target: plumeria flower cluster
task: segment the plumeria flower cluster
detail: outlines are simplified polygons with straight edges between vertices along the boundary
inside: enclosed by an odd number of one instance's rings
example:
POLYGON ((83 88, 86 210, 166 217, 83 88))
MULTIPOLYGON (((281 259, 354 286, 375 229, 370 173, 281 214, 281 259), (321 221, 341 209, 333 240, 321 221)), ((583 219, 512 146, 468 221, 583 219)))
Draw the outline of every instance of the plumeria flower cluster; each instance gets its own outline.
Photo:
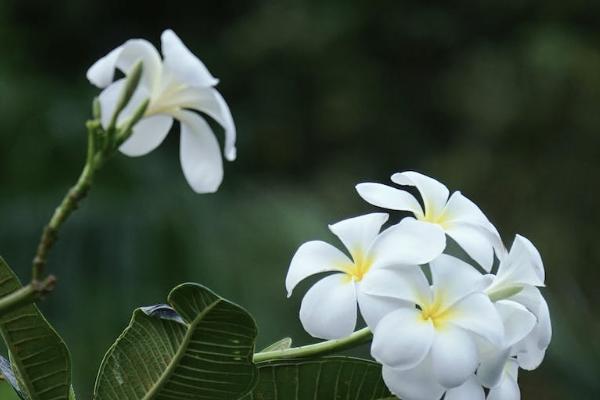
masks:
POLYGON ((142 156, 157 148, 167 136, 175 119, 181 123, 180 159, 183 172, 192 189, 199 193, 216 192, 223 178, 223 167, 219 144, 206 120, 198 112, 205 114, 220 124, 225 130, 224 156, 231 161, 236 158, 235 140, 236 130, 229 108, 223 98, 214 87, 218 82, 199 59, 193 55, 172 30, 165 30, 161 36, 163 59, 152 44, 142 39, 129 40, 100 59, 88 70, 87 76, 91 83, 103 89, 99 97, 102 125, 106 130, 111 123, 122 124, 129 120, 144 102, 149 101, 142 118, 133 128, 132 134, 118 149, 127 156, 142 156), (128 103, 118 115, 118 121, 112 121, 128 77, 140 61, 144 68, 139 84, 128 103), (115 70, 119 70, 126 76, 115 81, 115 70))
POLYGON ((311 287, 303 298, 299 318, 308 333, 320 339, 338 339, 352 334, 356 330, 359 313, 373 334, 371 354, 383 367, 383 378, 392 393, 404 400, 507 400, 520 399, 517 377, 519 368, 531 370, 539 367, 551 339, 551 326, 548 306, 538 288, 544 286, 544 269, 540 254, 528 239, 517 234, 509 251, 505 248, 495 227, 475 204, 459 192, 450 193, 442 183, 416 172, 405 172, 392 175, 396 187, 375 183, 357 184, 358 194, 368 202, 379 207, 413 213, 394 224, 389 224, 387 213, 374 213, 352 218, 330 225, 330 229, 344 245, 346 253, 323 241, 311 241, 301 245, 292 259, 286 279, 288 297, 299 282, 314 274, 329 273, 311 287), (464 260, 447 253, 447 236, 453 239, 469 257, 464 260), (414 196, 411 187, 420 193, 421 202, 414 196))

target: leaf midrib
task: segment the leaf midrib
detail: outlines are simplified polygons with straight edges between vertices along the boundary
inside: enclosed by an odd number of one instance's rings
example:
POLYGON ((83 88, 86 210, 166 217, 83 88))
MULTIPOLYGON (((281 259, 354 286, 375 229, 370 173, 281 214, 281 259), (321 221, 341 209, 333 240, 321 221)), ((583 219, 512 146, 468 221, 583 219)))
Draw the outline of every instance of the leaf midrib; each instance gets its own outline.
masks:
POLYGON ((150 389, 146 395, 144 396, 142 400, 151 400, 163 387, 163 386, 174 371, 176 366, 185 354, 188 345, 194 332, 194 330, 197 325, 206 315, 208 313, 222 301, 222 299, 217 299, 212 303, 205 307, 203 311, 194 318, 193 322, 189 325, 183 341, 179 347, 175 355, 169 363, 164 372, 155 384, 150 389))

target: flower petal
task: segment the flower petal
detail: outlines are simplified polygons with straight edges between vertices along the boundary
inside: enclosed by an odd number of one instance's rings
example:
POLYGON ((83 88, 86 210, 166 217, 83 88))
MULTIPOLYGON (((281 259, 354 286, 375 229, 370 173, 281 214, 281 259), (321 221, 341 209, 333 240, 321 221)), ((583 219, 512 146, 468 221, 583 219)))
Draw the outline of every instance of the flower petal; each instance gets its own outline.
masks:
POLYGON ((447 203, 444 212, 447 222, 466 222, 483 226, 491 225, 488 219, 479 207, 469 199, 463 195, 460 191, 455 191, 450 197, 447 203))
POLYGON ((443 254, 430 262, 430 266, 432 277, 432 281, 435 297, 440 299, 446 308, 451 306, 458 301, 467 296, 475 292, 481 292, 490 284, 492 277, 489 275, 483 275, 470 265, 455 257, 443 254))
POLYGON ((529 335, 514 346, 517 353, 517 360, 522 369, 532 370, 538 367, 544 359, 546 350, 548 347, 552 338, 552 329, 550 316, 548 306, 545 300, 537 288, 529 286, 513 297, 511 299, 520 303, 530 310, 537 318, 537 323, 529 335))
POLYGON ((385 382, 390 391, 400 399, 407 400, 439 400, 443 394, 445 389, 435 381, 432 371, 431 361, 431 357, 427 357, 424 361, 414 368, 409 370, 398 370, 383 364, 382 375, 385 382))
POLYGON ((422 270, 418 266, 413 268, 404 268, 400 269, 382 268, 373 269, 368 272, 360 283, 360 291, 369 296, 388 297, 406 301, 415 304, 422 305, 431 301, 431 291, 426 277, 422 270))
POLYGON ((543 263, 540 254, 533 244, 526 238, 517 234, 506 258, 501 261, 497 274, 498 286, 517 285, 544 286, 545 275, 543 263))
POLYGON ((451 323, 479 335, 493 344, 499 346, 503 345, 504 335, 504 328, 500 316, 492 303, 486 295, 481 293, 473 293, 453 305, 451 309, 451 323))
POLYGON ((433 372, 439 384, 447 388, 452 388, 463 384, 468 378, 474 374, 479 362, 477 348, 475 341, 465 330, 455 327, 449 326, 442 329, 437 329, 434 342, 431 350, 432 354, 432 358, 433 372))
POLYGON ((414 306, 402 300, 388 297, 374 296, 363 293, 361 289, 362 282, 356 283, 357 289, 357 296, 360 312, 368 327, 373 331, 381 319, 390 313, 400 308, 414 306))
POLYGON ((117 60, 124 46, 119 46, 97 61, 89 68, 86 74, 87 77, 90 82, 100 88, 105 88, 113 82, 115 69, 117 60))
POLYGON ((179 111, 175 116, 180 120, 181 124, 180 159, 184 175, 189 184, 196 193, 211 193, 216 191, 222 182, 223 174, 223 166, 220 148, 218 143, 210 127, 202 117, 190 111, 179 111))
POLYGON ((453 239, 454 239, 461 248, 487 272, 491 270, 494 259, 494 244, 500 243, 500 240, 493 240, 494 234, 485 227, 475 225, 467 223, 460 223, 456 222, 448 225, 445 232, 453 239))
POLYGON ((350 335, 355 329, 357 317, 357 307, 354 283, 343 274, 337 273, 320 280, 308 290, 302 301, 300 312, 300 319, 306 331, 314 337, 325 339, 336 339, 350 335))
POLYGON ((353 257, 355 262, 368 256, 368 252, 375 239, 378 235, 382 226, 388 219, 388 214, 382 213, 374 213, 347 219, 331 225, 329 225, 329 229, 342 241, 353 257))
POLYGON ((513 360, 509 360, 505 368, 505 372, 503 378, 498 386, 491 389, 486 400, 520 400, 520 390, 517 381, 518 368, 517 363, 513 360))
POLYGON ((99 87, 106 87, 113 81, 115 69, 120 69, 123 73, 127 74, 136 63, 141 60, 143 64, 142 84, 150 88, 155 86, 162 67, 160 56, 154 46, 148 41, 141 39, 131 39, 121 46, 115 49, 99 60, 88 70, 87 75, 88 79, 94 84, 99 87))
POLYGON ((288 297, 291 296, 293 290, 298 283, 309 276, 322 272, 333 271, 342 271, 341 266, 353 263, 347 256, 336 248, 327 243, 320 241, 310 241, 300 246, 292 258, 286 279, 286 288, 288 293, 288 297))
POLYGON ((405 370, 413 368, 423 361, 427 355, 433 343, 434 335, 434 329, 431 321, 422 319, 418 309, 411 307, 403 307, 389 314, 379 321, 375 329, 371 350, 371 354, 378 362, 391 367, 405 370))
POLYGON ((446 393, 444 400, 485 400, 485 394, 483 389, 476 377, 472 376, 463 384, 455 388, 449 389, 446 393))
POLYGON ((480 352, 480 365, 477 371, 477 376, 483 386, 490 388, 497 386, 503 377, 506 364, 510 356, 511 349, 509 347, 499 348, 481 343, 480 352))
POLYGON ((425 207, 425 214, 439 215, 443 210, 449 197, 449 192, 446 186, 434 179, 414 171, 406 171, 408 172, 397 173, 391 176, 391 180, 395 183, 400 185, 415 186, 422 196, 425 207))
POLYGON ((173 73, 180 82, 191 86, 202 87, 207 87, 216 85, 219 81, 213 77, 202 62, 195 56, 191 52, 183 43, 177 35, 171 30, 166 30, 161 34, 162 50, 164 57, 164 65, 172 73, 173 73))
POLYGON ((132 135, 118 148, 122 153, 131 157, 141 156, 147 154, 159 146, 164 140, 172 127, 173 121, 173 117, 162 115, 155 115, 150 117, 144 118, 134 126, 132 135))
POLYGON ((511 347, 524 338, 531 332, 537 322, 535 316, 523 306, 516 302, 508 300, 502 300, 494 303, 502 319, 505 332, 505 336, 504 347, 511 347))
POLYGON ((362 183, 355 186, 359 195, 366 201, 378 207, 394 210, 409 211, 414 213, 418 217, 422 217, 424 214, 421 206, 413 195, 405 191, 385 185, 376 183, 362 183))
POLYGON ((236 136, 236 128, 228 105, 218 91, 212 88, 206 88, 188 87, 180 91, 174 100, 174 106, 184 108, 193 109, 206 114, 219 123, 225 129, 225 140, 224 153, 227 160, 232 161, 236 159, 236 150, 235 146, 236 136))
POLYGON ((412 218, 405 218, 399 223, 389 228, 382 232, 373 244, 370 253, 374 260, 373 268, 378 268, 394 266, 412 266, 425 264, 434 259, 442 253, 446 245, 446 238, 442 229, 437 225, 419 221, 412 218))

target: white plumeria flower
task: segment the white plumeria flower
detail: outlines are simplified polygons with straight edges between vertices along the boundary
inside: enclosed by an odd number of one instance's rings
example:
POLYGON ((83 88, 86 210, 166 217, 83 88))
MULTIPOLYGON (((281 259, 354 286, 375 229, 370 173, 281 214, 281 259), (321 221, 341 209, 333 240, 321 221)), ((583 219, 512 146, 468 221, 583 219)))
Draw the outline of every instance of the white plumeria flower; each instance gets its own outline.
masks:
POLYGON ((312 241, 301 245, 292 259, 286 279, 288 298, 297 284, 304 279, 315 274, 325 272, 335 272, 320 280, 309 289, 302 301, 300 312, 300 319, 306 331, 315 337, 326 339, 340 338, 351 334, 356 327, 357 315, 357 301, 362 315, 369 326, 373 325, 384 315, 398 307, 398 301, 365 294, 362 289, 363 285, 368 285, 372 275, 379 277, 395 273, 394 269, 402 270, 419 269, 418 265, 427 263, 441 254, 445 245, 444 236, 435 228, 406 219, 380 233, 381 228, 388 219, 388 214, 374 213, 345 220, 330 226, 330 230, 342 241, 350 254, 351 258, 331 245, 321 241, 312 241))
POLYGON ((374 274, 362 290, 367 294, 394 298, 404 302, 399 308, 383 317, 375 327, 371 353, 374 358, 383 365, 383 377, 388 387, 397 396, 406 400, 429 400, 439 398, 447 389, 460 386, 473 375, 479 364, 477 341, 482 339, 498 345, 504 341, 504 331, 501 319, 492 303, 482 290, 489 285, 489 276, 482 275, 475 268, 456 258, 442 254, 430 264, 432 283, 431 287, 421 269, 411 269, 398 272, 394 275, 374 274))
POLYGON ((523 368, 529 370, 537 368, 543 360, 546 350, 550 343, 552 335, 552 329, 548 306, 545 300, 537 287, 543 287, 545 276, 543 263, 539 252, 529 240, 517 234, 509 252, 503 251, 499 253, 500 263, 493 281, 486 291, 492 299, 507 299, 522 305, 536 317, 537 323, 530 334, 514 346, 519 364, 523 368))
POLYGON ((129 103, 119 117, 119 124, 131 117, 133 113, 146 99, 150 100, 144 116, 134 127, 132 135, 121 145, 120 151, 129 156, 140 156, 149 153, 161 144, 170 130, 175 118, 181 123, 180 158, 184 174, 192 189, 199 193, 216 192, 223 178, 223 168, 219 145, 210 127, 202 116, 189 110, 205 113, 225 128, 225 157, 232 162, 236 157, 235 140, 236 132, 230 110, 222 97, 214 88, 218 81, 209 72, 202 62, 190 52, 173 31, 167 30, 161 35, 163 60, 154 46, 146 40, 138 39, 129 40, 96 62, 87 72, 88 79, 97 86, 104 89, 99 97, 102 113, 102 126, 107 129, 126 79, 121 79, 113 82, 115 70, 120 69, 126 76, 140 60, 143 64, 143 73, 137 89, 129 103))
POLYGON ((493 263, 494 248, 500 241, 497 231, 480 209, 471 201, 458 191, 449 196, 449 191, 445 185, 431 178, 416 172, 410 171, 392 175, 391 180, 398 185, 415 186, 422 197, 424 208, 413 195, 404 190, 377 183, 362 183, 355 186, 361 198, 374 205, 393 210, 410 211, 420 221, 432 224, 452 238, 464 249, 467 254, 489 272, 493 263))

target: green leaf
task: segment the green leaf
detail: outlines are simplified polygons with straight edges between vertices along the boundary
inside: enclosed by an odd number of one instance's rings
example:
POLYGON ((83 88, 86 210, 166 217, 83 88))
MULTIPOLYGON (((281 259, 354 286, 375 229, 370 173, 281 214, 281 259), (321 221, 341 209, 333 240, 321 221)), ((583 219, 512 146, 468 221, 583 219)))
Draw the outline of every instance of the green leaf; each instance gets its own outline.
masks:
POLYGON ((288 337, 286 337, 268 346, 262 350, 260 351, 263 352, 278 351, 282 350, 286 350, 292 347, 292 339, 288 337))
POLYGON ((394 399, 382 379, 380 365, 371 361, 348 357, 334 356, 315 359, 301 359, 272 361, 259 364, 259 380, 252 393, 244 398, 244 400, 274 400, 278 399, 293 400, 373 400, 394 399))
MULTIPOLYGON (((35 304, 29 304, 11 311, 0 317, 0 332, 10 353, 14 375, 18 377, 20 389, 30 400, 68 400, 71 383, 71 364, 69 352, 62 339, 43 316, 35 304)), ((4 260, 0 257, 0 297, 6 296, 22 287, 17 277, 4 260)))
POLYGON ((220 297, 201 285, 187 283, 174 288, 167 299, 169 304, 135 309, 130 324, 108 351, 102 362, 94 391, 94 400, 148 400, 153 399, 168 400, 191 399, 224 400, 235 400, 250 392, 254 386, 258 372, 252 361, 255 337, 257 333, 255 321, 244 309, 220 297))

